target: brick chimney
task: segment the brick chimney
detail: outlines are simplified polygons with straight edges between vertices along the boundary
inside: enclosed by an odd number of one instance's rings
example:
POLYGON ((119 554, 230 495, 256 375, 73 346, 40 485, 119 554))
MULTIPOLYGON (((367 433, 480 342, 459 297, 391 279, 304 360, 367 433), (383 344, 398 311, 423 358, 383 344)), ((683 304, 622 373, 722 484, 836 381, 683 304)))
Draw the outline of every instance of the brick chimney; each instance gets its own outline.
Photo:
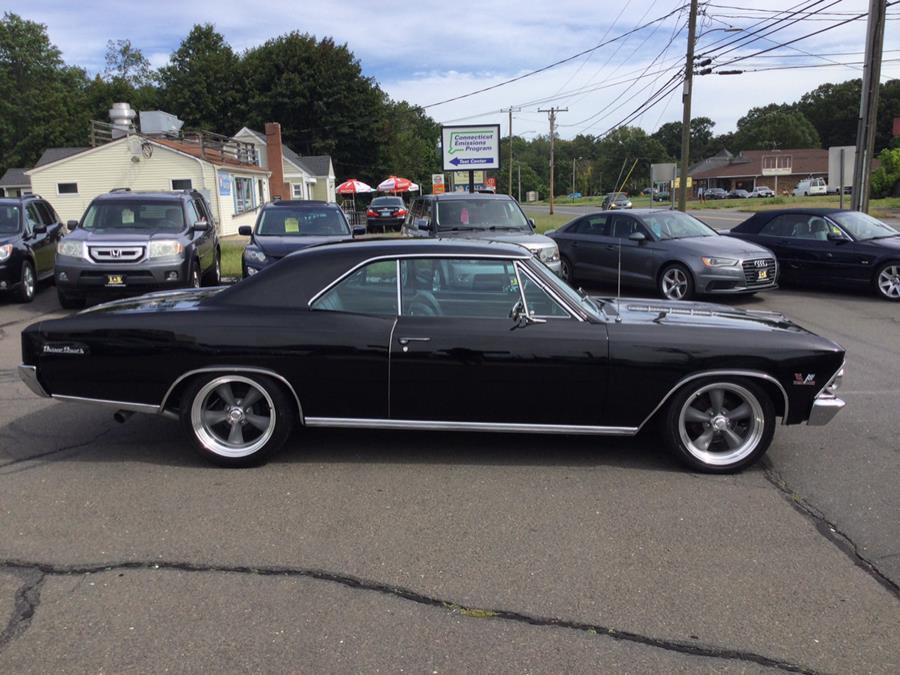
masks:
POLYGON ((280 124, 275 122, 266 122, 265 127, 268 169, 271 173, 269 180, 270 198, 292 199, 290 185, 284 182, 283 167, 283 160, 281 130, 280 124))

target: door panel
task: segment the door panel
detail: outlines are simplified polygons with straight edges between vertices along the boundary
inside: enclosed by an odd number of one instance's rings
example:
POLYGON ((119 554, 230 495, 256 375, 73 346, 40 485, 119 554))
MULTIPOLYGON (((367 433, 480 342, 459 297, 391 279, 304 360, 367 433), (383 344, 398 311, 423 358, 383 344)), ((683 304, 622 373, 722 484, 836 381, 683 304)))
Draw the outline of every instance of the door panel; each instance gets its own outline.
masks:
POLYGON ((570 249, 576 277, 585 279, 604 280, 603 267, 603 255, 606 244, 609 216, 604 213, 585 217, 579 222, 575 233, 571 237, 570 249))

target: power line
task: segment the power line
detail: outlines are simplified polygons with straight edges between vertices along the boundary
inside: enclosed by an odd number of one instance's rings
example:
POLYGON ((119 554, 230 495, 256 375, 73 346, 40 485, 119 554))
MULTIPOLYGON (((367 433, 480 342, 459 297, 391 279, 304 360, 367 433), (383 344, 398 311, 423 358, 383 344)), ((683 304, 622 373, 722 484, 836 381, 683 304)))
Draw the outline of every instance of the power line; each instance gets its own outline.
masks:
MULTIPOLYGON (((864 60, 851 63, 834 63, 812 64, 804 64, 766 67, 750 67, 739 70, 727 71, 724 72, 716 71, 712 74, 727 75, 735 75, 756 72, 776 71, 783 70, 802 69, 832 67, 841 66, 852 67, 864 64, 864 60)), ((900 62, 900 57, 893 59, 883 59, 882 63, 900 62)))
POLYGON ((427 105, 421 107, 427 109, 496 89, 546 71, 590 53, 614 42, 618 41, 655 23, 662 21, 679 12, 682 8, 680 7, 643 25, 639 26, 616 37, 573 55, 537 69, 496 84, 427 105))

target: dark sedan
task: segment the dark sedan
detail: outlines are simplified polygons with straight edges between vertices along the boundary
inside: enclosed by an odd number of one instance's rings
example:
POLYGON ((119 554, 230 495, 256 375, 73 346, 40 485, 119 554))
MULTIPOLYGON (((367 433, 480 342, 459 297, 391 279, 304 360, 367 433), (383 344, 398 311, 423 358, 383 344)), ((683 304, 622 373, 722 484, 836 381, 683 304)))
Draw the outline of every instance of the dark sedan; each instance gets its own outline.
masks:
POLYGON ((742 189, 736 189, 731 191, 726 195, 730 199, 736 199, 734 198, 742 199, 746 199, 752 197, 751 193, 746 190, 742 189))
POLYGON ((731 237, 763 245, 772 250, 778 258, 781 269, 781 278, 786 282, 843 288, 870 288, 887 300, 900 301, 900 233, 890 226, 866 214, 855 211, 835 209, 801 209, 766 210, 757 213, 727 233, 731 237))
POLYGON ((672 451, 693 469, 718 473, 738 470, 758 460, 771 444, 778 416, 786 424, 826 424, 845 404, 834 394, 842 378, 843 348, 809 332, 779 314, 663 301, 592 299, 571 289, 520 245, 455 240, 376 240, 306 248, 234 287, 157 294, 109 303, 67 318, 37 322, 23 331, 21 377, 39 395, 114 408, 120 419, 135 411, 177 417, 200 454, 221 465, 242 466, 258 463, 287 440, 294 426, 631 436, 657 420, 672 451))
POLYGON ((365 232, 364 227, 351 228, 342 210, 335 204, 318 201, 298 201, 286 200, 269 203, 260 211, 255 228, 244 226, 239 227, 239 234, 252 237, 243 254, 242 263, 242 276, 246 278, 255 274, 265 267, 292 252, 312 245, 343 240, 365 232))
POLYGON ((402 198, 398 196, 381 196, 372 200, 367 209, 367 231, 373 232, 399 231, 407 215, 408 211, 402 198))
POLYGON ((56 213, 49 203, 36 196, 29 195, 24 197, 0 198, 0 291, 10 292, 18 302, 31 302, 34 298, 39 280, 53 277, 56 245, 63 233, 63 227, 56 213))
POLYGON ((724 199, 728 198, 728 192, 721 188, 710 188, 704 191, 704 199, 724 199))
POLYGON ((656 290, 663 297, 674 300, 690 299, 696 294, 723 294, 750 293, 775 288, 777 273, 776 261, 771 251, 749 242, 737 242, 720 234, 691 215, 671 210, 640 209, 625 213, 602 212, 580 217, 548 235, 555 240, 560 250, 561 276, 573 285, 577 280, 613 283, 620 279, 622 284, 656 290))

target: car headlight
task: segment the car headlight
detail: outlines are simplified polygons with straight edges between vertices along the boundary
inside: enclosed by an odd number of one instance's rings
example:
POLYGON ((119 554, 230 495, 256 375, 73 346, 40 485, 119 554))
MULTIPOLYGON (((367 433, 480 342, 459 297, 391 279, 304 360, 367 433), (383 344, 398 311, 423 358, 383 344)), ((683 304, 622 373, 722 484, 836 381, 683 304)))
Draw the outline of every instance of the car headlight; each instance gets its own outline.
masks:
POLYGON ((10 258, 13 248, 12 244, 7 244, 0 247, 0 262, 3 262, 10 258))
POLYGON ((844 374, 844 369, 842 366, 839 370, 824 388, 824 393, 829 396, 835 396, 838 389, 841 386, 844 374))
POLYGON ((175 240, 151 240, 148 247, 148 258, 167 257, 182 257, 184 253, 184 248, 182 244, 175 240))
POLYGON ((702 264, 707 267, 717 268, 722 267, 732 267, 737 266, 739 262, 737 259, 713 257, 701 257, 702 264))
POLYGON ((64 238, 57 243, 57 252, 59 256, 76 257, 83 257, 84 253, 84 242, 80 240, 71 240, 64 238))
POLYGON ((266 261, 266 257, 265 253, 260 250, 247 247, 244 252, 244 256, 248 262, 264 263, 266 261))
POLYGON ((555 262, 559 260, 560 256, 558 246, 554 245, 552 246, 544 247, 539 250, 539 259, 545 263, 555 262))

